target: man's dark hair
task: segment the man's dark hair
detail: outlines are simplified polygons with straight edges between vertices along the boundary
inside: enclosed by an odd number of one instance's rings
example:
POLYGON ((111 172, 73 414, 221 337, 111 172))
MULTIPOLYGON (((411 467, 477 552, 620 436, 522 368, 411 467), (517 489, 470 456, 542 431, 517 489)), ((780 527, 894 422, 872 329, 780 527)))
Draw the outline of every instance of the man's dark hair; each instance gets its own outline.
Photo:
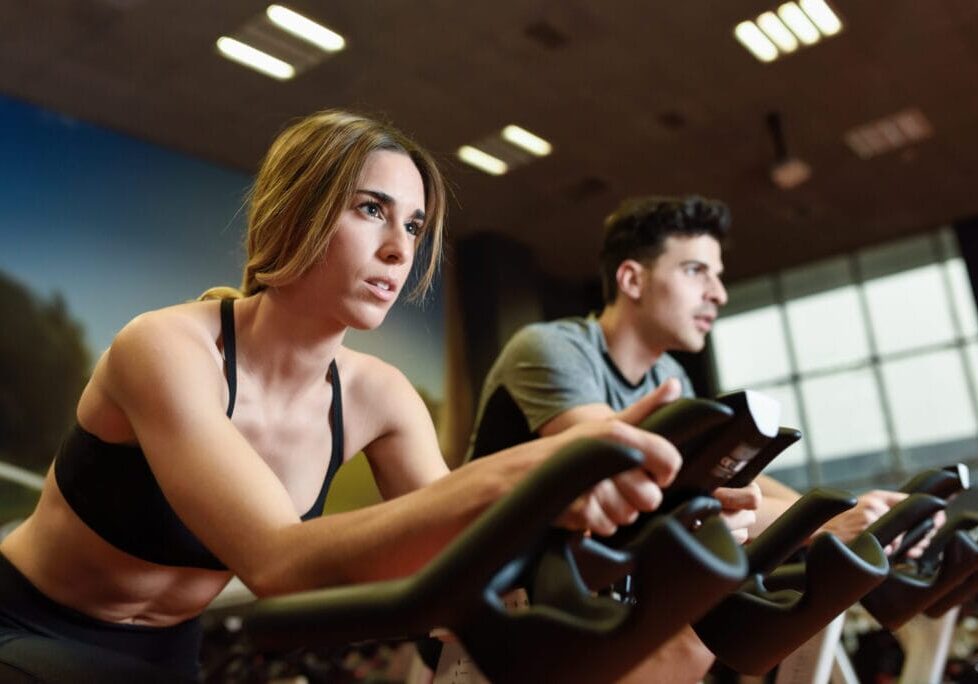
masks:
POLYGON ((691 237, 709 235, 722 242, 728 233, 731 219, 728 207, 722 202, 696 196, 678 197, 651 196, 626 199, 605 221, 603 246, 600 255, 602 286, 605 303, 612 303, 618 295, 616 273, 620 264, 628 258, 649 264, 662 254, 668 236, 691 237))

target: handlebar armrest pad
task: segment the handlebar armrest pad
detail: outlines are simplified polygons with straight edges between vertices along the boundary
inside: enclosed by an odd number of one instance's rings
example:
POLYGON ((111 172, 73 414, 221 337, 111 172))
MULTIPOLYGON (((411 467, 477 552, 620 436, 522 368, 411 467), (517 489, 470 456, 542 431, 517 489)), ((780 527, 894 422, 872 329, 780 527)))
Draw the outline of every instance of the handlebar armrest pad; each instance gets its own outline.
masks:
POLYGON ((870 535, 862 534, 847 546, 834 536, 827 534, 816 538, 809 549, 805 574, 805 590, 801 593, 789 590, 771 593, 742 590, 734 593, 694 625, 694 629, 707 646, 720 660, 740 673, 755 675, 764 674, 819 631, 839 614, 885 579, 889 566, 880 544, 870 535))

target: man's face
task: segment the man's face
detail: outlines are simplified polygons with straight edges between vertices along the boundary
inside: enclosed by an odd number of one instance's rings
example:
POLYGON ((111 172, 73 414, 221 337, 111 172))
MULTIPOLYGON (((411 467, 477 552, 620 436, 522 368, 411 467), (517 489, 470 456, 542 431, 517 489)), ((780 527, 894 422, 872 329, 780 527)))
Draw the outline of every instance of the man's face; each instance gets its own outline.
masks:
POLYGON ((642 338, 656 351, 672 350, 698 352, 704 348, 706 336, 711 329, 720 309, 727 301, 727 293, 720 279, 723 269, 720 244, 711 235, 691 237, 670 236, 666 239, 664 252, 652 263, 644 269, 639 303, 641 312, 639 318, 642 338))

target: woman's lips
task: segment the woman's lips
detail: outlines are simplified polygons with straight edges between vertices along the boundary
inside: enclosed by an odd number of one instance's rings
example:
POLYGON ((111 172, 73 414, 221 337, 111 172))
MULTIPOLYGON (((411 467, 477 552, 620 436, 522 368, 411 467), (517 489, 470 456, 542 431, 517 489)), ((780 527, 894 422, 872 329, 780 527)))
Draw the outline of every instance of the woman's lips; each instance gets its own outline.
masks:
POLYGON ((371 293, 380 300, 387 302, 394 300, 397 295, 397 289, 396 284, 389 280, 380 278, 370 279, 365 281, 371 293))

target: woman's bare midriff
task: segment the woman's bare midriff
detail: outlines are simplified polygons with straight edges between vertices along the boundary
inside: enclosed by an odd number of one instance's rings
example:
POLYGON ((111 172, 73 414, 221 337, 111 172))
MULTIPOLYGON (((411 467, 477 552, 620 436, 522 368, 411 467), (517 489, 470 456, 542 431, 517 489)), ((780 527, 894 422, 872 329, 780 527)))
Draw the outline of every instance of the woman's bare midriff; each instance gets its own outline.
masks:
POLYGON ((138 559, 119 550, 104 541, 80 520, 61 495, 53 476, 53 471, 49 471, 40 500, 34 513, 5 539, 0 547, 0 551, 37 589, 56 602, 103 621, 152 626, 170 626, 184 621, 201 613, 231 578, 230 572, 163 566, 138 559))

